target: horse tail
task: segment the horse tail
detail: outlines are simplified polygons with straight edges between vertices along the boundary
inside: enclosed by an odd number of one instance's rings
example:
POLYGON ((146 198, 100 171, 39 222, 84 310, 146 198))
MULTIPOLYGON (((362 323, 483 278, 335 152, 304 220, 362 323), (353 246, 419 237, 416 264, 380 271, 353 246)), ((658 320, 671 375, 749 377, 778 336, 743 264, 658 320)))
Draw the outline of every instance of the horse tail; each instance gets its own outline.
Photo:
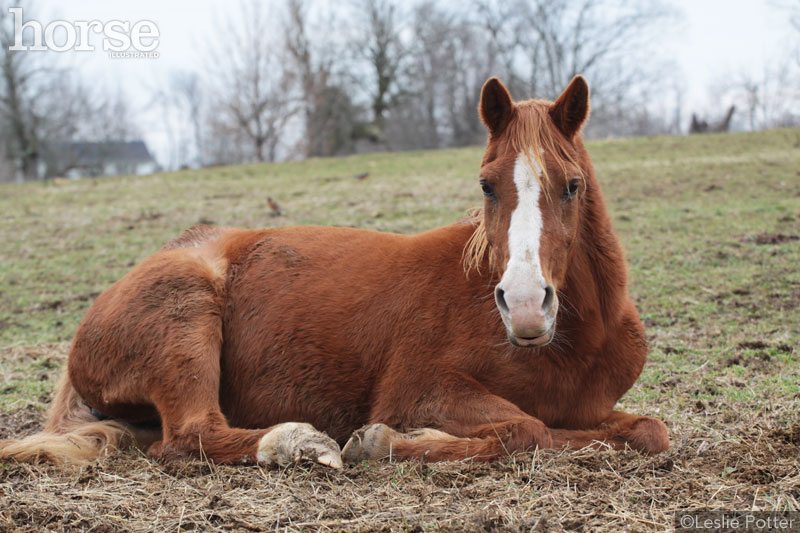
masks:
POLYGON ((43 431, 20 439, 0 440, 0 460, 13 459, 20 462, 35 462, 44 461, 60 464, 68 463, 85 464, 100 456, 105 455, 127 443, 135 443, 136 439, 132 429, 123 424, 112 420, 98 420, 73 387, 66 371, 56 387, 56 394, 43 431))

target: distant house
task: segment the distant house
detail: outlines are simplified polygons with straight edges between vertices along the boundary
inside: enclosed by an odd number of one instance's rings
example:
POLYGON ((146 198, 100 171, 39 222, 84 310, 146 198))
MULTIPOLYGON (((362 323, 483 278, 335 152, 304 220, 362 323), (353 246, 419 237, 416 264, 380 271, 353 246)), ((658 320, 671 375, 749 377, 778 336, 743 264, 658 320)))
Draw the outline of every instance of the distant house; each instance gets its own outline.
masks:
POLYGON ((136 141, 82 142, 65 143, 52 146, 47 155, 44 173, 48 176, 59 176, 73 178, 109 175, 138 174, 136 175, 149 174, 161 169, 142 140, 136 141))

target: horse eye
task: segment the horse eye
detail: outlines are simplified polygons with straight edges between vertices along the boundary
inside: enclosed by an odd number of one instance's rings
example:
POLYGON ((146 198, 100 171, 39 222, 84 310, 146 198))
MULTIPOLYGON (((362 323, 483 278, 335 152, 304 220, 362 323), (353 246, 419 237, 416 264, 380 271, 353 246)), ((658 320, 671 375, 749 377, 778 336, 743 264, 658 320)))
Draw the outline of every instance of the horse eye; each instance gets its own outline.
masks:
POLYGON ((563 195, 563 199, 569 199, 573 197, 577 194, 579 187, 580 183, 580 179, 576 178, 569 182, 569 184, 565 187, 563 195))
POLYGON ((491 184, 486 181, 485 179, 481 179, 480 181, 480 185, 485 196, 490 198, 494 198, 495 195, 494 190, 491 184))

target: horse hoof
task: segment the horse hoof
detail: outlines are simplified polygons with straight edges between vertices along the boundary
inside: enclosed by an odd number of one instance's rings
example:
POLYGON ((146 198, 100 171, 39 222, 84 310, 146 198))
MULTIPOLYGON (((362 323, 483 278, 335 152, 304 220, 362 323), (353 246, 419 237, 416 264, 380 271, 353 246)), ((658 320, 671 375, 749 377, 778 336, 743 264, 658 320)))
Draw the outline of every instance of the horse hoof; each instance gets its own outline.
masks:
POLYGON ((377 460, 390 457, 391 453, 391 444, 392 440, 400 437, 400 434, 384 424, 379 423, 364 426, 354 432, 342 450, 342 457, 345 462, 359 462, 364 461, 377 460))
POLYGON ((259 442, 257 454, 257 462, 269 465, 274 464, 285 466, 302 459, 310 460, 335 469, 339 469, 343 466, 339 445, 327 435, 317 430, 311 425, 307 423, 288 422, 274 426, 270 431, 263 436, 259 442))

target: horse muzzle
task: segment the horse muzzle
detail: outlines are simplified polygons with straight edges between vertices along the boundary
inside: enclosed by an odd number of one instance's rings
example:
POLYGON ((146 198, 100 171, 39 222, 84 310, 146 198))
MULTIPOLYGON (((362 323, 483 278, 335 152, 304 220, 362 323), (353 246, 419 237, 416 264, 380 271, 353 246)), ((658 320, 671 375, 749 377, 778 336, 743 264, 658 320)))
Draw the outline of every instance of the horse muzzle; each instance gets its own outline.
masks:
POLYGON ((508 341, 513 345, 519 347, 527 348, 544 346, 550 343, 554 337, 555 329, 554 325, 550 329, 545 331, 538 335, 530 337, 517 336, 509 330, 507 330, 508 341))
POLYGON ((520 347, 531 347, 544 346, 552 341, 555 331, 558 302, 554 289, 549 285, 542 289, 526 291, 530 294, 523 294, 505 291, 498 286, 495 290, 495 301, 507 330, 508 340, 514 345, 520 347))

